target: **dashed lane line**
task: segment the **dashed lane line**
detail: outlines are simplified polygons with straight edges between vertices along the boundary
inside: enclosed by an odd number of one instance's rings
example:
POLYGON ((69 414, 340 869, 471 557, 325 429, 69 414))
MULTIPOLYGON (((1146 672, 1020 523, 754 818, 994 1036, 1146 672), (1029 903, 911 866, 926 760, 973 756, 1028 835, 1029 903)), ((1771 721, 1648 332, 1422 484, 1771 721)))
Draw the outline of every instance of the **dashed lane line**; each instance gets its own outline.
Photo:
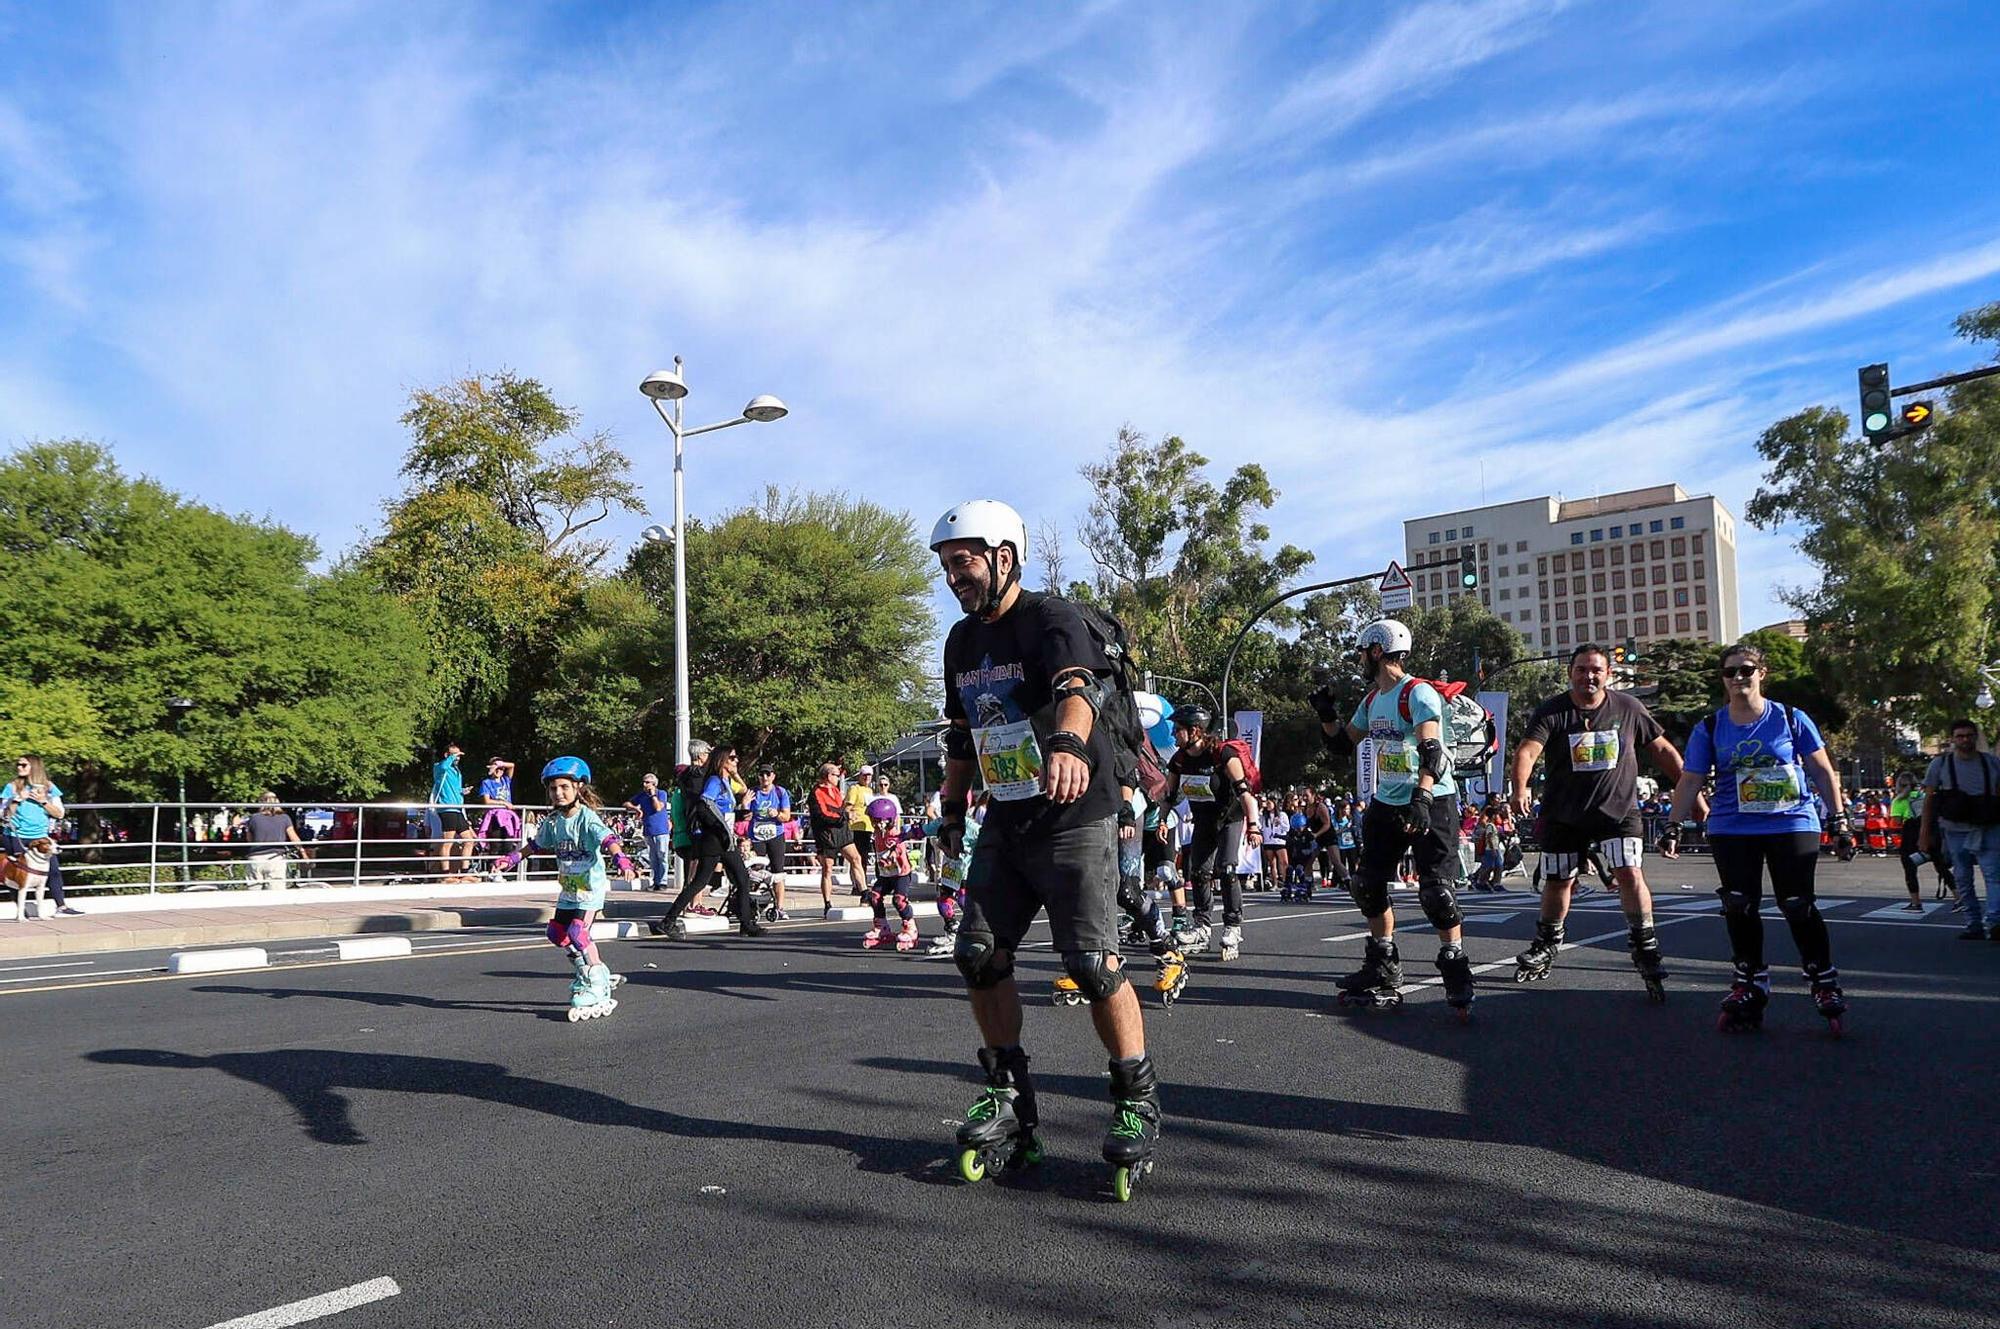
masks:
POLYGON ((381 1277, 212 1325, 208 1329, 281 1329, 337 1314, 399 1295, 402 1289, 392 1277, 381 1277))

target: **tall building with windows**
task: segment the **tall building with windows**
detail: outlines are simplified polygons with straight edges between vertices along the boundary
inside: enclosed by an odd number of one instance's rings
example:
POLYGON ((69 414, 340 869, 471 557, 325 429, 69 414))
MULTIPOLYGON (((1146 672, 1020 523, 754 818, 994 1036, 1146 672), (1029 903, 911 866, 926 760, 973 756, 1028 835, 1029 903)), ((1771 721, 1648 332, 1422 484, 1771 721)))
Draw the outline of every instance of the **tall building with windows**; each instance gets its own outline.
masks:
POLYGON ((1691 638, 1719 643, 1738 639, 1739 607, 1734 516, 1712 495, 1691 496, 1674 484, 1578 499, 1547 496, 1404 521, 1406 563, 1460 559, 1467 548, 1474 550, 1480 575, 1476 592, 1462 589, 1456 569, 1411 574, 1418 606, 1439 607, 1458 595, 1473 594, 1536 646, 1552 653, 1590 640, 1611 646, 1669 638, 1691 638))

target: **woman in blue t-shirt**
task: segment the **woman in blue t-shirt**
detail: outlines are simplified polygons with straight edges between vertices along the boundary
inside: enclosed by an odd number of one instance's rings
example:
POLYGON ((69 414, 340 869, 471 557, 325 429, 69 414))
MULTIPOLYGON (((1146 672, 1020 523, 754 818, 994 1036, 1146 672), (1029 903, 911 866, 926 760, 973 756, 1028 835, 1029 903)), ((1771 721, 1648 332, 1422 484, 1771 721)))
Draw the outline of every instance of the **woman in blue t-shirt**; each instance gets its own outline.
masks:
MULTIPOLYGON (((1761 899, 1763 874, 1768 871, 1774 896, 1798 948, 1816 1007, 1838 1033, 1840 1017, 1847 1007, 1831 957, 1829 932, 1814 900, 1814 876, 1820 852, 1822 818, 1813 796, 1816 790, 1828 808, 1844 808, 1838 780, 1817 727, 1806 713, 1766 699, 1761 690, 1767 670, 1762 650, 1740 643, 1723 654, 1722 671, 1729 704, 1697 724, 1689 737, 1684 772, 1674 792, 1671 815, 1659 841, 1663 856, 1677 858, 1680 829, 1693 809, 1707 774, 1716 776, 1707 829, 1735 965, 1735 982, 1722 1004, 1719 1028, 1757 1026, 1769 998, 1769 972, 1764 962, 1761 899)), ((1844 853, 1851 853, 1854 838, 1844 810, 1826 822, 1844 853)))

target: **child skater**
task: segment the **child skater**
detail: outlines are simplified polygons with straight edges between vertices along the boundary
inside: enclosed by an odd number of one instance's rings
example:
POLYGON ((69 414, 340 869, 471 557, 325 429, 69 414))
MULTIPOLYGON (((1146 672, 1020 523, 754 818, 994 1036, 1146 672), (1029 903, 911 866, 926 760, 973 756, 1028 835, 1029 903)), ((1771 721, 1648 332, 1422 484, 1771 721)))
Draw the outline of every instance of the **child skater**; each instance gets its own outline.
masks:
MULTIPOLYGON (((938 907, 944 930, 925 951, 928 957, 946 956, 954 953, 963 905, 964 879, 983 819, 983 794, 976 797, 968 815, 961 855, 955 858, 941 857, 937 878, 938 907)), ((943 825, 940 819, 925 823, 924 831, 927 836, 936 836, 943 825)))
POLYGON ((551 943, 567 951, 575 971, 568 1019, 573 1022, 609 1015, 619 1005, 610 992, 625 981, 623 975, 613 975, 601 959, 591 934, 593 921, 604 906, 609 887, 607 858, 621 878, 632 879, 636 871, 615 835, 597 813, 602 804, 591 783, 591 770, 582 759, 564 756, 550 760, 541 773, 551 812, 541 819, 530 841, 501 861, 499 868, 509 870, 527 853, 537 850, 555 855, 561 889, 547 935, 551 943))
POLYGON ((898 951, 909 951, 917 945, 919 936, 909 895, 915 880, 907 845, 901 833, 899 809, 893 799, 879 796, 868 804, 867 815, 874 828, 873 846, 877 875, 874 885, 863 895, 874 913, 874 925, 862 940, 865 948, 876 949, 893 941, 898 951), (901 921, 900 931, 892 931, 887 923, 885 897, 891 897, 901 921))

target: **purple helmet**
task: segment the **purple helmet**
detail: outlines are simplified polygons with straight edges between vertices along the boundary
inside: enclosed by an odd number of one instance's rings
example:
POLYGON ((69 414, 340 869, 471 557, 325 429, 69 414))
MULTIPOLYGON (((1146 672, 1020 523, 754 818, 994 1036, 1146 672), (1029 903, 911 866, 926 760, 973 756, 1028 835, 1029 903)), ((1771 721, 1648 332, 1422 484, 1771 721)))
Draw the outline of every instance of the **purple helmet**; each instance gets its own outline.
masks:
POLYGON ((887 797, 873 799, 867 806, 867 814, 871 821, 879 825, 885 823, 893 825, 898 819, 899 813, 896 803, 887 797))

